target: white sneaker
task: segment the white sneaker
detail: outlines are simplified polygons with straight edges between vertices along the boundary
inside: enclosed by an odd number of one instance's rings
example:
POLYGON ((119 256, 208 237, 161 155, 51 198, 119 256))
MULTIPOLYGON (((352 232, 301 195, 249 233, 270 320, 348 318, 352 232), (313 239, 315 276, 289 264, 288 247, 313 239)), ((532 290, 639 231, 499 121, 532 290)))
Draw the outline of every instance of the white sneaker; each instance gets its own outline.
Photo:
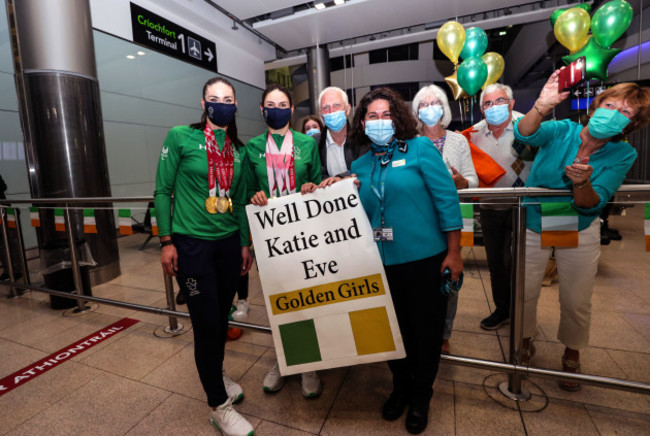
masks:
POLYGON ((321 383, 318 374, 314 371, 301 374, 301 391, 303 396, 307 398, 313 398, 318 397, 321 393, 321 383))
POLYGON ((242 322, 246 322, 248 319, 248 314, 250 310, 249 304, 247 299, 240 299, 235 303, 236 309, 232 314, 232 317, 234 321, 242 322))
POLYGON ((233 404, 240 402, 244 397, 243 390, 239 384, 234 381, 226 374, 225 369, 223 369, 223 380, 228 397, 231 399, 233 404))
POLYGON ((276 392, 280 390, 284 383, 284 379, 281 375, 277 361, 274 365, 264 378, 263 384, 263 388, 265 392, 270 393, 276 392))
POLYGON ((209 419, 210 423, 220 430, 225 436, 252 436, 254 432, 253 426, 241 415, 232 407, 232 399, 229 398, 226 402, 211 411, 209 419))

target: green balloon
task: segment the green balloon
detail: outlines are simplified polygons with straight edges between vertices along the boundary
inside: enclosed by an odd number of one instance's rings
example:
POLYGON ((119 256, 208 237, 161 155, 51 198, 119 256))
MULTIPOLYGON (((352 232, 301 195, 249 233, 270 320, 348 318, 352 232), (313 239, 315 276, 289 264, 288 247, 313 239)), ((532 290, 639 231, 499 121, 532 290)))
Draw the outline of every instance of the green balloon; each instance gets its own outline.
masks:
POLYGON ((588 3, 581 3, 573 7, 581 8, 588 12, 589 13, 591 13, 591 5, 588 3))
POLYGON ((481 58, 477 57, 473 57, 465 60, 461 63, 457 71, 457 82, 461 87, 469 96, 473 96, 481 87, 487 78, 488 72, 487 66, 481 58))
POLYGON ((567 66, 581 56, 586 56, 586 70, 585 79, 598 79, 604 81, 608 79, 608 66, 611 61, 622 49, 615 49, 605 48, 601 46, 591 37, 584 47, 575 53, 562 57, 562 59, 567 66))
POLYGON ((551 14, 550 19, 551 25, 553 29, 555 27, 555 23, 559 17, 563 13, 568 9, 564 8, 559 8, 561 9, 557 9, 551 14))
POLYGON ((602 47, 609 48, 627 29, 630 25, 633 17, 633 8, 626 0, 613 0, 604 4, 598 8, 592 17, 591 26, 593 37, 602 47))
POLYGON ((463 59, 475 57, 479 57, 484 54, 488 44, 488 38, 486 32, 482 29, 478 27, 472 27, 465 30, 465 42, 459 56, 463 59))

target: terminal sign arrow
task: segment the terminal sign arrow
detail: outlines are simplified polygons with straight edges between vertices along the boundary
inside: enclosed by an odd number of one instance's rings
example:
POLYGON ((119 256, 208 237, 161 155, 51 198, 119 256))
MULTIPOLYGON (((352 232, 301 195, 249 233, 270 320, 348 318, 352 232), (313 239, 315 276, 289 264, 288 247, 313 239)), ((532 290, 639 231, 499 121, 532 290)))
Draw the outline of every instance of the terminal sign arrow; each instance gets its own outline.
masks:
POLYGON ((204 53, 208 58, 208 62, 210 62, 212 61, 214 57, 212 52, 210 48, 208 47, 206 51, 204 51, 204 53))

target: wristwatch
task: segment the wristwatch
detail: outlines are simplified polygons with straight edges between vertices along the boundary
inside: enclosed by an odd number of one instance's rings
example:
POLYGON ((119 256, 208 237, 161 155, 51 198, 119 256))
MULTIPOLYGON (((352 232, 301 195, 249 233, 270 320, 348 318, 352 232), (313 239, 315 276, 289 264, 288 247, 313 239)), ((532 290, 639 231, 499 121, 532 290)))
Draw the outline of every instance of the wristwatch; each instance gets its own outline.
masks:
POLYGON ((162 248, 166 246, 173 245, 173 241, 171 240, 172 239, 168 240, 160 242, 160 247, 162 248))

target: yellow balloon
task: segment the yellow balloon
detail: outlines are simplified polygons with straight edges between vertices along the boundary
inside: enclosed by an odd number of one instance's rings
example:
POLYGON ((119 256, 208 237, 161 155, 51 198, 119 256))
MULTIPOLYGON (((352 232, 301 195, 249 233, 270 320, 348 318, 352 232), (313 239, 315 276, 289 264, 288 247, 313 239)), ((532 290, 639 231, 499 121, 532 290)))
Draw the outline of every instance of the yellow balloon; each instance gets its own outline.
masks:
POLYGON ((572 54, 576 53, 576 52, 581 50, 587 43, 592 36, 591 34, 588 34, 584 40, 580 45, 580 47, 579 49, 575 51, 571 51, 570 54, 572 54))
POLYGON ((588 12, 584 9, 575 7, 568 10, 561 14, 556 21, 554 28, 554 33, 558 41, 564 46, 572 52, 579 50, 587 42, 587 36, 590 25, 590 17, 588 12))
POLYGON ((459 56, 465 42, 465 30, 462 24, 455 21, 448 21, 438 31, 436 38, 437 44, 440 49, 454 64, 458 62, 459 56))
POLYGON ((483 91, 488 85, 495 83, 501 76, 504 70, 505 66, 505 62, 503 57, 499 53, 495 52, 487 52, 481 57, 487 66, 488 70, 487 78, 485 82, 482 87, 483 91))

